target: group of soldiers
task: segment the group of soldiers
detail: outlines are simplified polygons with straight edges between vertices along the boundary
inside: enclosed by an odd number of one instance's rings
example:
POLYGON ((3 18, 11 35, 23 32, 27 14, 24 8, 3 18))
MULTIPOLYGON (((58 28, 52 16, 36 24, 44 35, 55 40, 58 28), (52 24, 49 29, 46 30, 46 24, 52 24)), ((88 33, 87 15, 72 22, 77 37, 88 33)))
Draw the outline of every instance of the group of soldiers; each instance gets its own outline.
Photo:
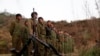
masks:
MULTIPOLYGON (((57 29, 51 21, 49 21, 45 22, 43 17, 38 17, 38 13, 36 12, 32 12, 31 15, 31 19, 29 19, 25 20, 24 24, 22 20, 22 15, 20 14, 16 14, 16 19, 15 21, 11 23, 10 29, 10 33, 12 37, 12 47, 16 49, 18 51, 22 50, 21 49, 25 44, 28 40, 30 34, 31 35, 36 35, 38 39, 42 40, 42 41, 50 44, 55 47, 55 48, 58 52, 62 54, 66 54, 67 52, 66 53, 66 48, 67 36, 69 36, 69 35, 68 33, 61 30, 57 30, 57 29)), ((50 50, 44 46, 37 42, 35 43, 36 45, 36 54, 35 52, 34 56, 51 56, 55 54, 50 50)), ((26 50, 25 52, 24 50, 23 56, 30 56, 33 54, 31 54, 33 46, 33 44, 31 43, 26 50)), ((16 54, 12 54, 12 56, 16 56, 16 54)))

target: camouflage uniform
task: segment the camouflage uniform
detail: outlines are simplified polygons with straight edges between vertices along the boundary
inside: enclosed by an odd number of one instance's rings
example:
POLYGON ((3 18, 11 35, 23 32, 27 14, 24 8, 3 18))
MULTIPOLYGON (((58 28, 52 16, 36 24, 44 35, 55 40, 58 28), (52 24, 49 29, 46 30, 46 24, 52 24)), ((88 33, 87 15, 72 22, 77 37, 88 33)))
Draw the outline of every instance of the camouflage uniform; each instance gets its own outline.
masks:
POLYGON ((34 33, 35 31, 36 33, 37 28, 36 30, 37 26, 36 28, 37 22, 35 19, 29 19, 28 22, 28 29, 30 34, 33 35, 34 33))
POLYGON ((38 37, 40 40, 45 41, 46 41, 45 37, 46 39, 46 35, 45 24, 38 23, 37 27, 38 37))
POLYGON ((51 42, 54 47, 56 47, 56 43, 57 35, 56 33, 52 28, 51 33, 51 41, 53 42, 51 42))
MULTIPOLYGON (((38 23, 37 26, 38 38, 43 41, 46 42, 46 35, 45 24, 38 23)), ((40 55, 41 56, 45 56, 45 47, 39 43, 38 44, 39 47, 38 48, 40 55)))
POLYGON ((55 42, 57 38, 57 34, 56 33, 53 29, 54 28, 46 27, 46 32, 47 30, 46 35, 46 36, 49 41, 46 41, 49 43, 53 45, 54 46, 56 46, 56 43, 55 42))
MULTIPOLYGON (((22 39, 23 47, 24 47, 28 40, 29 34, 28 27, 26 26, 24 26, 22 30, 22 34, 21 37, 22 35, 22 39)), ((29 54, 28 49, 28 45, 27 48, 24 52, 23 56, 28 56, 29 54)))
MULTIPOLYGON (((22 41, 21 37, 22 39, 21 34, 23 26, 22 23, 17 20, 16 21, 11 23, 10 32, 10 33, 12 36, 12 44, 13 48, 14 48, 19 51, 20 49, 21 51, 21 39, 22 41)), ((13 56, 15 56, 14 54, 13 56)))
POLYGON ((64 48, 64 54, 70 53, 74 51, 74 42, 73 38, 66 35, 65 34, 64 41, 64 45, 63 43, 64 47, 63 50, 64 48))
POLYGON ((57 38, 58 38, 57 46, 57 50, 61 53, 64 53, 64 48, 63 50, 64 45, 63 47, 64 41, 64 35, 63 34, 59 34, 57 38))
POLYGON ((64 35, 64 43, 63 44, 64 54, 67 54, 67 48, 66 50, 67 46, 67 35, 64 35))
MULTIPOLYGON (((55 47, 56 49, 56 39, 57 35, 55 31, 54 32, 53 28, 47 26, 46 29, 46 31, 47 43, 49 43, 55 47)), ((48 56, 52 56, 53 54, 49 49, 48 52, 48 56)))
MULTIPOLYGON (((37 35, 37 32, 36 34, 37 30, 36 24, 37 26, 37 21, 34 19, 29 19, 27 23, 28 23, 28 26, 29 34, 32 35, 34 34, 37 35)), ((30 56, 33 49, 33 48, 36 49, 36 53, 34 53, 34 56, 37 56, 38 55, 37 51, 38 53, 37 47, 38 49, 37 44, 36 42, 32 42, 29 46, 29 48, 28 52, 30 53, 29 56, 30 56), (35 44, 35 45, 34 46, 34 44, 35 44)))

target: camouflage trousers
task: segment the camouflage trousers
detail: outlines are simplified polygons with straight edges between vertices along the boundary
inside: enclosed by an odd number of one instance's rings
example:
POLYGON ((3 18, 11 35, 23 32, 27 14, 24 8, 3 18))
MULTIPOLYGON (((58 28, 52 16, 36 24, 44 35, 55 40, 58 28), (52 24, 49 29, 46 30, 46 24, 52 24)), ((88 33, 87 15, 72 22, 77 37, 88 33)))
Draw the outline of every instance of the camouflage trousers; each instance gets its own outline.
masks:
POLYGON ((61 42, 57 42, 57 51, 61 53, 63 53, 64 52, 63 47, 61 42))
MULTIPOLYGON (((57 40, 48 38, 47 37, 46 42, 50 44, 56 49, 57 49, 56 41, 57 40)), ((49 49, 47 49, 47 56, 51 56, 54 55, 53 51, 52 51, 49 49)))
POLYGON ((31 41, 31 42, 28 47, 28 56, 40 56, 39 52, 38 51, 38 43, 34 41, 31 41), (32 51, 36 51, 34 52, 32 54, 32 51))
MULTIPOLYGON (((16 51, 20 51, 22 46, 21 45, 21 37, 13 36, 12 39, 12 47, 16 49, 16 51)), ((14 54, 12 54, 12 56, 17 56, 14 54)))
MULTIPOLYGON (((41 45, 43 44, 38 43, 38 48, 39 56, 48 56, 46 54, 46 50, 45 46, 41 45)), ((46 42, 46 38, 45 35, 39 35, 39 39, 44 42, 46 42)))
MULTIPOLYGON (((27 42, 28 38, 24 38, 26 37, 22 38, 22 47, 24 47, 27 42)), ((29 56, 28 49, 28 45, 23 54, 23 56, 29 56)))

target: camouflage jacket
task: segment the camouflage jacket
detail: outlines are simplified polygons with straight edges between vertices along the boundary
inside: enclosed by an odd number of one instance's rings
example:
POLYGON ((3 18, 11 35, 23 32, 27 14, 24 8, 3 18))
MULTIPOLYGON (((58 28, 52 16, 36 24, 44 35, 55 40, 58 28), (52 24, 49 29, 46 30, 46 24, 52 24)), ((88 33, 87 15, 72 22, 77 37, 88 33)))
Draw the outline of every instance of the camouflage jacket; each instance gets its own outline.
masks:
POLYGON ((30 34, 34 34, 32 33, 36 32, 37 28, 36 30, 37 27, 35 26, 37 25, 36 20, 30 19, 28 21, 28 29, 30 34))
POLYGON ((38 35, 45 35, 46 37, 46 33, 45 24, 38 23, 37 25, 37 29, 38 35))
POLYGON ((10 28, 10 34, 13 36, 21 36, 21 32, 23 27, 23 24, 17 20, 13 22, 12 21, 10 28))

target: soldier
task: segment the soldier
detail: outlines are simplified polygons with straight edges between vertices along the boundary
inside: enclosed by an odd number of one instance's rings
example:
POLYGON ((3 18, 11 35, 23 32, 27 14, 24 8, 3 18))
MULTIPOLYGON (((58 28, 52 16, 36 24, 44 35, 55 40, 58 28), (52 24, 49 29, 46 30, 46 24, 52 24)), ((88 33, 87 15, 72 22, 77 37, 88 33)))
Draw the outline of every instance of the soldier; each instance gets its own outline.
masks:
MULTIPOLYGON (((22 33, 21 38, 22 36, 22 41, 23 47, 24 47, 28 40, 29 34, 28 27, 27 20, 26 20, 23 27, 22 31, 21 35, 22 33)), ((28 45, 27 48, 24 52, 23 56, 28 56, 29 54, 28 49, 28 45)))
POLYGON ((29 33, 32 35, 36 33, 36 30, 37 20, 36 20, 38 15, 37 12, 32 12, 31 15, 32 18, 28 20, 28 25, 29 33))
POLYGON ((64 51, 64 54, 70 53, 74 51, 74 41, 72 37, 65 31, 64 34, 64 45, 63 43, 64 49, 63 47, 64 51))
POLYGON ((62 30, 59 30, 58 32, 57 39, 58 37, 58 41, 57 45, 59 47, 57 47, 59 52, 62 54, 64 53, 64 48, 63 50, 64 45, 63 47, 64 41, 64 34, 62 30))
MULTIPOLYGON (((55 28, 51 21, 47 21, 46 34, 47 39, 47 43, 49 43, 53 45, 55 48, 56 46, 56 38, 57 34, 56 33, 55 28)), ((49 54, 48 52, 49 55, 47 56, 52 56, 52 51, 51 53, 48 49, 49 54)))
MULTIPOLYGON (((36 21, 38 14, 37 12, 32 12, 31 15, 31 19, 28 20, 28 26, 29 34, 32 35, 38 35, 36 34, 37 32, 37 19, 36 21)), ((37 43, 35 42, 33 43, 31 43, 29 47, 29 54, 30 52, 29 56, 30 56, 32 51, 34 50, 32 50, 34 47, 35 51, 34 56, 38 56, 38 52, 37 48, 38 50, 37 43)))
POLYGON ((44 39, 46 38, 46 34, 45 23, 42 17, 39 17, 38 19, 37 30, 38 34, 38 38, 43 41, 47 41, 44 39))
POLYGON ((55 29, 53 22, 51 25, 51 37, 53 46, 56 47, 56 42, 57 38, 56 27, 55 29))
MULTIPOLYGON (((21 23, 22 18, 21 14, 16 14, 16 20, 15 21, 11 23, 10 32, 10 33, 12 37, 12 47, 16 49, 18 51, 22 50, 21 49, 21 32, 23 27, 22 22, 21 23)), ((16 56, 14 53, 12 56, 16 56)))
MULTIPOLYGON (((37 30, 38 34, 38 38, 43 41, 46 42, 46 32, 45 25, 44 21, 42 17, 39 17, 38 19, 37 30)), ((40 55, 41 56, 45 56, 45 47, 39 43, 38 45, 39 47, 38 48, 40 55)))
POLYGON ((53 43, 55 42, 51 42, 54 40, 56 40, 56 36, 57 36, 56 32, 56 28, 54 26, 51 21, 47 21, 46 33, 47 39, 51 40, 52 41, 48 43, 54 44, 53 43))
MULTIPOLYGON (((46 42, 51 44, 51 38, 50 40, 51 31, 50 24, 51 26, 51 21, 47 21, 46 26, 46 42)), ((47 51, 46 56, 52 56, 52 54, 50 50, 48 49, 45 50, 47 51)))
POLYGON ((66 56, 68 50, 65 48, 68 48, 67 43, 67 37, 69 36, 68 32, 67 34, 65 30, 64 35, 64 39, 62 47, 63 46, 64 55, 66 56))

